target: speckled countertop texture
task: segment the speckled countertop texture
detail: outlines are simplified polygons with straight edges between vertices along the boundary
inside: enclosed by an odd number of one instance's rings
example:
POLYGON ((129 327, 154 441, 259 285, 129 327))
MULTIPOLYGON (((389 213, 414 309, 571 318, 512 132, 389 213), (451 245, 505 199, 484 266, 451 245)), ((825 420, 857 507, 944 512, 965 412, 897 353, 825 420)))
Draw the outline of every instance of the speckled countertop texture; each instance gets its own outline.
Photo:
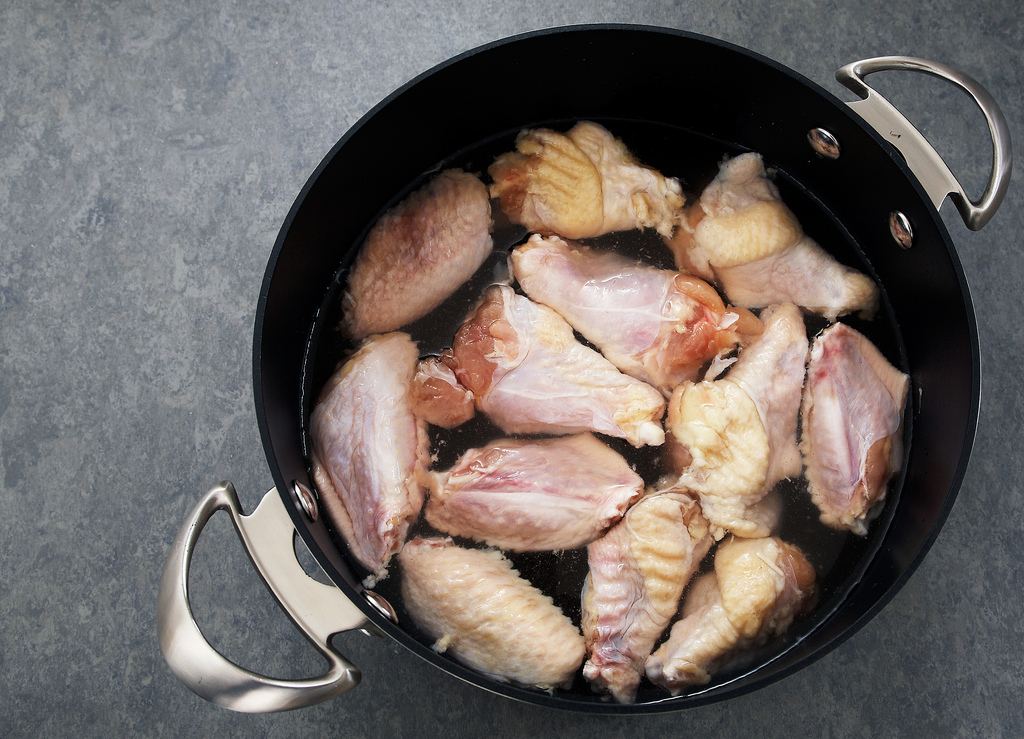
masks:
MULTIPOLYGON (((751 695, 678 714, 635 717, 584 716, 509 701, 453 679, 389 640, 345 633, 335 642, 363 671, 363 684, 340 699, 305 710, 261 717, 228 712, 194 696, 170 673, 155 635, 157 583, 171 540, 196 501, 217 480, 231 479, 249 511, 272 484, 259 436, 252 392, 252 327, 262 276, 280 225, 310 172, 345 131, 390 91, 443 60, 481 44, 529 30, 574 23, 631 22, 690 30, 752 48, 848 99, 833 72, 847 62, 878 55, 909 54, 948 63, 978 78, 1003 106, 1015 142, 1024 142, 1024 25, 1012 0, 805 1, 637 2, 566 0, 514 3, 436 1, 162 2, 5 0, 0 12, 0 736, 58 736, 649 737, 662 736, 1018 736, 1024 729, 1024 639, 1021 373, 1024 346, 1022 189, 1014 182, 996 219, 980 232, 968 232, 948 202, 941 208, 975 297, 985 371, 977 444, 956 504, 926 560, 889 605, 851 640, 804 670, 751 695)), ((215 645, 238 662, 283 677, 304 677, 322 670, 320 658, 266 594, 224 516, 219 514, 198 546, 193 572, 194 608, 215 645)), ((879 76, 880 85, 929 135, 973 193, 980 193, 988 174, 991 153, 983 120, 965 97, 931 79, 879 76)))

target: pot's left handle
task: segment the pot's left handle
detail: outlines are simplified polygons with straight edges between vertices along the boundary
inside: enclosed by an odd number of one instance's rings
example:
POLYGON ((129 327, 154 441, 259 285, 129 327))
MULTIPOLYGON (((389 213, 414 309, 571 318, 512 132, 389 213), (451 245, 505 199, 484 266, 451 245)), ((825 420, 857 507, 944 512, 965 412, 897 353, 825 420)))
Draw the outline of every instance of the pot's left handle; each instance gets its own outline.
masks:
POLYGON ((281 711, 313 705, 344 693, 359 684, 360 671, 332 647, 330 637, 338 632, 371 627, 365 615, 336 588, 315 581, 303 570, 294 553, 295 530, 276 488, 267 493, 251 516, 244 516, 233 484, 224 481, 210 490, 193 509, 173 543, 162 574, 158 599, 158 631, 162 652, 173 673, 198 695, 222 707, 249 713, 281 711), (225 658, 209 644, 196 623, 189 603, 188 576, 193 550, 206 523, 217 510, 227 510, 254 565, 282 608, 330 663, 328 672, 317 678, 302 680, 277 680, 248 671, 225 658))

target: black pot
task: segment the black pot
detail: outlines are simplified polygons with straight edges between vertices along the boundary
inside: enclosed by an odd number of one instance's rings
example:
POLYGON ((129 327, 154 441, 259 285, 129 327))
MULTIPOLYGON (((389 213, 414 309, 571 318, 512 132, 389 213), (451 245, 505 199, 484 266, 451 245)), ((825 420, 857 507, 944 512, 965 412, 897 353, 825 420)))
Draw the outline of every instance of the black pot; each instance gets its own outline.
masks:
MULTIPOLYGON (((280 231, 259 296, 254 345, 255 400, 264 446, 276 487, 252 516, 242 516, 229 483, 216 488, 200 503, 178 537, 164 573, 159 607, 162 648, 173 670, 200 695, 237 710, 278 710, 318 702, 354 685, 359 675, 328 643, 331 632, 349 628, 378 629, 451 674, 504 696, 561 708, 618 713, 676 710, 724 699, 761 687, 811 663, 850 637, 888 602, 920 563, 945 521, 965 473, 977 423, 980 391, 980 351, 971 298, 957 254, 936 208, 949 192, 973 229, 989 219, 1007 189, 1010 167, 1009 139, 997 106, 971 79, 941 65, 901 58, 870 60, 840 70, 840 79, 865 94, 862 76, 882 68, 913 69, 944 77, 972 93, 987 116, 994 145, 994 174, 981 203, 972 204, 917 132, 872 92, 865 103, 849 105, 784 66, 726 43, 678 31, 630 26, 586 26, 538 32, 480 47, 427 72, 386 99, 352 128, 322 161, 299 195, 280 231), (842 540, 816 610, 741 666, 717 676, 704 689, 674 698, 647 686, 632 706, 613 704, 592 693, 580 678, 572 689, 549 694, 495 682, 431 650, 391 594, 368 592, 325 516, 318 515, 308 469, 306 422, 325 367, 337 350, 328 330, 333 294, 368 228, 384 210, 438 169, 456 162, 485 169, 480 153, 506 151, 519 129, 544 125, 564 129, 580 118, 600 122, 626 141, 641 160, 676 176, 672 161, 712 176, 723 154, 760 151, 806 230, 840 259, 873 276, 882 288, 883 309, 863 330, 912 378, 911 404, 906 413, 906 462, 868 536, 842 540), (288 612, 332 662, 332 672, 317 681, 267 681, 230 664, 198 640, 188 603, 187 573, 191 550, 206 519, 218 508, 230 508, 260 572, 288 612), (289 550, 293 527, 337 588, 302 585, 289 550)), ((683 183, 697 193, 705 182, 683 183)))

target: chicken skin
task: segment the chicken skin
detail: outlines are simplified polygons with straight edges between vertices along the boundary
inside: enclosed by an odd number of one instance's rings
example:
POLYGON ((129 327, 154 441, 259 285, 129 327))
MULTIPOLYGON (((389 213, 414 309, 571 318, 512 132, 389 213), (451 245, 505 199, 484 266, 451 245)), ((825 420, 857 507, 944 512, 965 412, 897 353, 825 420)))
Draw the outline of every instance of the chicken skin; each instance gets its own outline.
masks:
POLYGON ((878 292, 873 281, 861 273, 838 262, 805 233, 794 215, 781 200, 777 188, 768 177, 759 153, 747 153, 726 161, 714 181, 707 187, 690 213, 686 223, 669 242, 680 269, 719 283, 731 304, 756 309, 775 303, 792 302, 833 321, 839 315, 855 312, 868 319, 877 308, 878 292))
POLYGON ((667 397, 681 381, 694 379, 705 362, 760 333, 762 324, 747 309, 727 309, 713 288, 701 279, 648 266, 614 252, 597 250, 553 236, 545 238, 536 234, 511 253, 513 274, 528 297, 555 310, 622 372, 655 386, 667 397))
POLYGON ((414 415, 408 392, 419 356, 415 344, 407 334, 396 332, 367 338, 357 352, 328 380, 312 413, 310 424, 313 478, 327 512, 355 559, 371 572, 368 583, 385 577, 390 558, 401 549, 411 521, 419 515, 425 495, 424 479, 429 463, 429 441, 425 422, 414 415))
POLYGON ((424 512, 428 524, 445 533, 474 539, 510 551, 542 551, 571 549, 588 544, 613 525, 642 493, 644 482, 619 454, 589 433, 572 436, 538 440, 503 439, 465 453, 451 470, 431 475, 430 492, 424 512))
POLYGON ((620 703, 633 703, 647 657, 675 614, 683 591, 712 544, 709 528, 696 500, 685 493, 667 491, 650 493, 629 509, 625 518, 588 548, 589 573, 585 582, 582 599, 582 625, 589 657, 583 668, 584 676, 596 691, 610 694, 620 703))
POLYGON ((494 285, 486 290, 483 302, 456 334, 450 354, 445 357, 461 384, 475 394, 477 407, 507 434, 549 433, 563 434, 593 431, 628 440, 633 446, 660 445, 665 440, 661 422, 666 400, 655 388, 622 373, 599 353, 577 341, 569 324, 550 308, 535 303, 504 285, 494 285))
POLYGON ((536 232, 577 239, 637 228, 651 228, 668 238, 682 220, 684 201, 679 182, 637 162, 622 142, 597 123, 584 121, 577 124, 565 134, 542 128, 522 131, 516 139, 516 151, 500 155, 488 169, 493 181, 490 190, 491 197, 498 198, 502 209, 511 220, 536 232))
POLYGON ((814 601, 816 576, 813 568, 799 549, 776 538, 744 539, 730 537, 717 548, 713 572, 703 575, 694 582, 685 600, 681 619, 674 624, 667 640, 646 661, 646 674, 651 681, 676 695, 687 687, 706 684, 716 670, 738 652, 759 644, 786 631, 796 617, 810 608, 814 601))
POLYGON ((803 440, 802 449, 812 499, 821 512, 821 521, 827 525, 865 535, 870 521, 884 500, 889 482, 902 463, 902 416, 910 379, 890 364, 881 353, 865 336, 843 324, 835 324, 815 340, 812 349, 802 407, 803 440))
POLYGON ((743 350, 727 376, 718 380, 682 383, 670 398, 666 428, 681 449, 673 449, 672 456, 681 465, 679 483, 699 494, 704 512, 712 524, 717 540, 727 531, 745 537, 769 536, 779 513, 774 500, 763 500, 778 481, 801 473, 801 460, 796 437, 808 346, 805 325, 799 308, 789 303, 771 307, 763 312, 764 332, 758 341, 743 350))
POLYGON ((349 338, 360 339, 370 334, 395 330, 429 313, 472 276, 492 250, 490 204, 487 188, 477 176, 452 168, 443 172, 381 217, 369 233, 350 272, 346 293, 343 298, 343 327, 349 338))
POLYGON ((435 640, 434 650, 451 655, 460 662, 493 679, 548 690, 571 683, 585 655, 584 639, 577 628, 548 597, 520 576, 500 551, 462 548, 443 538, 415 538, 406 545, 399 556, 403 603, 417 626, 435 640))

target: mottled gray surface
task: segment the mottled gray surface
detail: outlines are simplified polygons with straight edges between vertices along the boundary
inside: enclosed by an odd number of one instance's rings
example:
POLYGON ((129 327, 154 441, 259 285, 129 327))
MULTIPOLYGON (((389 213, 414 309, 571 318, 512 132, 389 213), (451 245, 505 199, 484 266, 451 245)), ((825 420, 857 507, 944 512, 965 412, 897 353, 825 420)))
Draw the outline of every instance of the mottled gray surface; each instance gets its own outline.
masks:
MULTIPOLYGON (((693 735, 858 736, 1019 735, 1024 717, 1021 466, 1022 266, 1022 188, 1013 185, 997 219, 979 233, 966 232, 947 203, 943 212, 975 292, 985 371, 978 444, 958 500, 929 557, 891 604, 853 639, 811 667, 755 694, 683 714, 630 719, 581 716, 513 703, 451 679, 389 641, 345 634, 336 642, 365 672, 362 686, 339 700, 295 713, 252 717, 221 710, 193 696, 168 672, 154 632, 157 579, 170 541, 200 494, 222 477, 235 481, 249 510, 271 483, 259 438, 251 390, 251 335, 259 284, 278 228, 308 174, 345 130, 396 86, 458 52, 521 31, 578 22, 639 22, 693 30, 752 48, 839 92, 832 72, 847 61, 880 54, 910 54, 951 63, 980 79, 1002 104, 1016 141, 1024 143, 1024 28, 1013 0, 887 2, 726 0, 720 3, 569 0, 517 3, 415 1, 248 3, 5 0, 0 6, 0 696, 2 736, 397 736, 628 736, 693 735)), ((201 542, 195 565, 195 607, 218 647, 247 665, 292 678, 320 670, 320 660, 265 594, 222 515, 201 542)), ((915 80, 884 82, 977 193, 987 176, 989 149, 979 114, 940 84, 915 80)))

